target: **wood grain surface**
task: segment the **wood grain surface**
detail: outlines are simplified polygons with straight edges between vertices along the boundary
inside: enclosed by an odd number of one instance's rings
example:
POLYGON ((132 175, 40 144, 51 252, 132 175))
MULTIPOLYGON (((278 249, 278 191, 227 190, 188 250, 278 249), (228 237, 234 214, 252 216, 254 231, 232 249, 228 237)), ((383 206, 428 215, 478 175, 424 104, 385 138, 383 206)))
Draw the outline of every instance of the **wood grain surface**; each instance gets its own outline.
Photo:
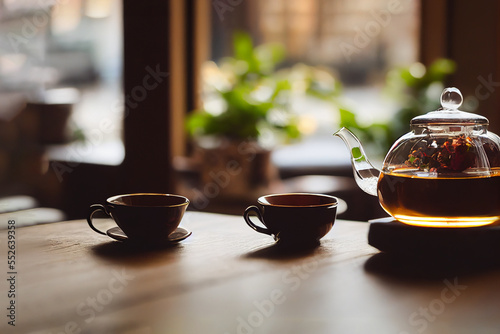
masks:
MULTIPOLYGON (((0 281, 1 333, 45 334, 74 333, 148 333, 395 333, 498 333, 500 326, 500 266, 490 261, 472 261, 420 259, 381 253, 367 244, 368 223, 338 220, 331 231, 316 248, 294 249, 279 247, 269 236, 258 234, 248 227, 240 216, 187 212, 180 225, 194 232, 189 238, 177 244, 154 249, 140 248, 94 233, 83 220, 16 228, 15 298, 8 297, 10 287, 7 263, 8 249, 8 230, 0 231, 0 265, 5 278, 0 281), (15 303, 15 326, 9 325, 8 308, 12 299, 15 303)), ((102 225, 114 226, 112 221, 102 220, 102 225)))

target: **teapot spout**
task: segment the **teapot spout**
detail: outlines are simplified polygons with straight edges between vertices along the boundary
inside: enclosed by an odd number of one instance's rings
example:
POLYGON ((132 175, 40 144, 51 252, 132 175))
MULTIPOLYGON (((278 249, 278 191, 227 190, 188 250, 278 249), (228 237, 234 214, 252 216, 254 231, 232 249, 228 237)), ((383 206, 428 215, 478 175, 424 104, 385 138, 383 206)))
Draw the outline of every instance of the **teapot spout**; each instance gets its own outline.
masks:
POLYGON ((333 135, 341 138, 349 149, 351 156, 351 161, 354 177, 356 182, 361 189, 370 195, 377 196, 377 184, 380 173, 380 171, 373 166, 368 159, 359 140, 351 131, 344 127, 333 135))

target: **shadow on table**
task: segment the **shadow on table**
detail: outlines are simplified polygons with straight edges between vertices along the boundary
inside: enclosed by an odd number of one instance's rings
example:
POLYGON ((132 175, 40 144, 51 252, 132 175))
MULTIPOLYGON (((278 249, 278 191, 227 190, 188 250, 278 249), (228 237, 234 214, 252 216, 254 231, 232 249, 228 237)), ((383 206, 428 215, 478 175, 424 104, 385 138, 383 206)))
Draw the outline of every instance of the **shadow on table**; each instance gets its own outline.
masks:
POLYGON ((500 258, 494 255, 462 254, 447 255, 425 254, 414 255, 385 253, 381 252, 370 257, 365 263, 364 267, 367 272, 377 275, 390 278, 419 281, 443 279, 448 278, 479 275, 488 272, 500 270, 500 258))
POLYGON ((316 242, 302 245, 284 244, 277 242, 266 247, 251 251, 243 257, 250 258, 270 259, 279 260, 285 260, 306 257, 310 256, 318 252, 321 252, 322 248, 320 242, 316 242))
POLYGON ((103 244, 96 245, 91 248, 92 252, 97 256, 104 259, 125 264, 138 265, 146 265, 163 259, 181 251, 183 247, 180 243, 176 243, 156 245, 146 245, 135 243, 115 241, 111 241, 103 244))

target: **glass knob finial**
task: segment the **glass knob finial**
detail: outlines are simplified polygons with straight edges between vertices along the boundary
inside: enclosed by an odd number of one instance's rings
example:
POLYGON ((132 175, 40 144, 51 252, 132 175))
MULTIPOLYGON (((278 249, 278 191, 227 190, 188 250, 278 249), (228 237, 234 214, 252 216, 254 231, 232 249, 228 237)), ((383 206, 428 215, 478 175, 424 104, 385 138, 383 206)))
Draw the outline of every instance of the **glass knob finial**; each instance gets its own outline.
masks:
POLYGON ((449 87, 451 88, 445 88, 442 93, 441 96, 441 105, 443 109, 452 110, 456 110, 461 106, 463 101, 463 97, 459 89, 458 89, 454 87, 449 87))

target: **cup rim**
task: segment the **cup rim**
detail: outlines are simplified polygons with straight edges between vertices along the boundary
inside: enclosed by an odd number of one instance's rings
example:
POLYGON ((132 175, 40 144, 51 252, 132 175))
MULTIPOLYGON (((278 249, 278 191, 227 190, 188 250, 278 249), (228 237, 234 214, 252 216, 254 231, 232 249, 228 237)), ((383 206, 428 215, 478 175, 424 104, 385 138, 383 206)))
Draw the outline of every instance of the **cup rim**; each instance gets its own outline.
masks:
POLYGON ((179 198, 184 200, 184 202, 183 203, 168 205, 156 205, 140 206, 141 207, 174 207, 187 206, 190 202, 188 198, 184 196, 175 194, 157 193, 127 193, 129 194, 125 194, 115 195, 110 197, 106 199, 106 202, 113 205, 127 207, 139 207, 139 206, 129 205, 121 203, 113 202, 113 201, 118 199, 118 198, 138 196, 147 195, 170 197, 174 197, 179 198))
POLYGON ((325 194, 311 193, 289 192, 291 193, 281 193, 265 195, 258 198, 257 202, 261 205, 276 207, 304 208, 312 207, 311 208, 321 207, 338 206, 338 199, 337 197, 325 194), (333 201, 329 203, 320 204, 308 205, 295 205, 273 204, 269 203, 265 198, 274 197, 284 196, 286 195, 290 195, 294 196, 298 195, 302 196, 306 195, 307 196, 314 196, 319 197, 328 198, 333 201))

